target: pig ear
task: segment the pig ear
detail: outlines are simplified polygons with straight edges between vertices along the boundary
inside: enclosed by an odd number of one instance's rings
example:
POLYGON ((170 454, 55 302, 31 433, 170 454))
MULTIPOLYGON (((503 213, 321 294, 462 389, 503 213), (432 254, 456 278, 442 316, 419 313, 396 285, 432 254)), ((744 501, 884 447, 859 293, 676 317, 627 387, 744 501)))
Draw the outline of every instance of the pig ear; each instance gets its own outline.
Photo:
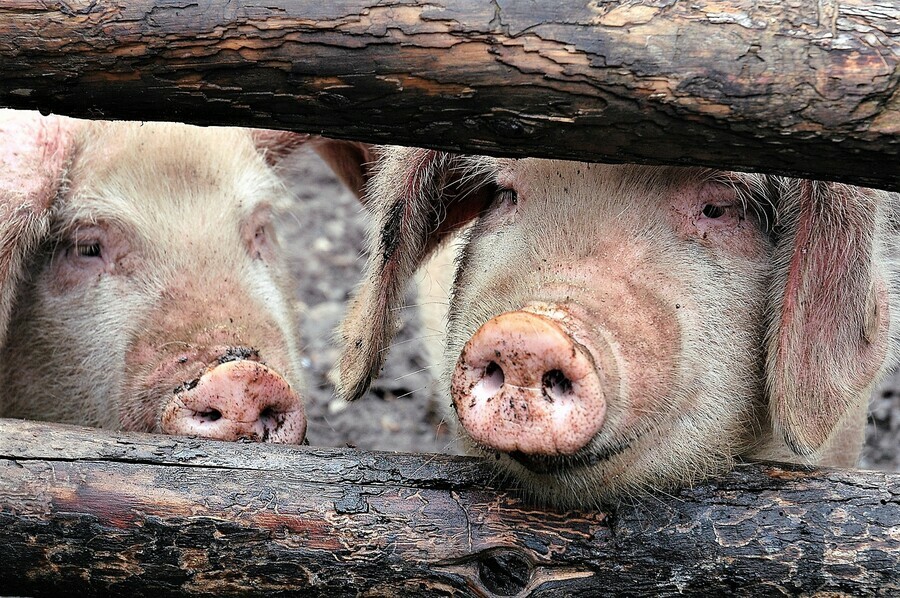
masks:
POLYGON ((477 216, 488 203, 490 191, 472 178, 463 176, 459 157, 429 150, 406 148, 388 148, 380 158, 369 186, 368 206, 375 216, 376 227, 369 239, 369 255, 362 283, 351 300, 346 316, 337 333, 343 350, 337 366, 337 394, 349 401, 362 396, 381 369, 390 342, 397 328, 397 313, 401 305, 405 286, 418 267, 446 236, 477 216))
POLYGON ((263 154, 268 164, 274 166, 304 144, 309 144, 332 169, 344 184, 362 200, 371 167, 375 160, 375 154, 371 145, 359 142, 338 140, 287 131, 253 129, 251 133, 255 145, 263 154))
POLYGON ((40 244, 48 232, 50 220, 50 208, 57 195, 73 145, 72 140, 76 121, 57 117, 44 117, 35 112, 0 110, 0 345, 4 344, 13 302, 29 256, 40 244))
POLYGON ((833 183, 794 180, 783 182, 777 224, 776 266, 771 295, 773 318, 769 327, 767 343, 767 379, 772 423, 794 454, 811 456, 827 443, 853 405, 867 401, 870 387, 883 369, 889 342, 889 312, 887 286, 875 259, 876 226, 879 218, 879 203, 887 195, 880 192, 833 183))
POLYGON ((252 129, 251 136, 257 149, 262 152, 266 161, 270 166, 274 166, 301 146, 309 141, 314 136, 288 131, 252 129))
POLYGON ((355 193, 360 200, 364 200, 366 185, 370 177, 371 171, 376 159, 376 153, 372 145, 359 142, 328 139, 320 137, 311 142, 311 146, 332 169, 342 182, 355 193))

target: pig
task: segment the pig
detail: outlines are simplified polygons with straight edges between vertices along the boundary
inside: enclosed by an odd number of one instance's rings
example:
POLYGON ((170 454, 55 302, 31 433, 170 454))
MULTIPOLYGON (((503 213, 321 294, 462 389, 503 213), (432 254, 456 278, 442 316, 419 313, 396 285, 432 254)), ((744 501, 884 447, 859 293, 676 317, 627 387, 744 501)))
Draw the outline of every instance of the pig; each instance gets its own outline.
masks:
MULTIPOLYGON (((369 205, 376 222, 364 279, 338 332, 344 350, 336 370, 339 394, 350 401, 361 395, 378 371, 396 325, 395 316, 405 283, 426 260, 448 243, 456 243, 456 267, 449 298, 441 385, 451 397, 463 450, 488 457, 535 501, 563 507, 598 507, 693 483, 728 470, 741 457, 852 467, 860 453, 870 390, 898 359, 898 270, 889 248, 896 240, 898 194, 841 184, 699 168, 595 164, 550 160, 462 156, 414 148, 386 148, 369 185, 369 205)), ((448 274, 430 275, 432 296, 448 274)))
MULTIPOLYGON (((298 444, 304 441, 306 426, 296 315, 291 298, 292 289, 273 225, 290 196, 277 170, 283 159, 305 142, 314 145, 332 164, 343 159, 342 143, 286 132, 133 122, 91 122, 25 112, 0 111, 0 388, 0 416, 30 418, 118 430, 152 432, 227 440, 243 439, 298 444)), ((341 177, 351 185, 363 185, 356 168, 341 177)))

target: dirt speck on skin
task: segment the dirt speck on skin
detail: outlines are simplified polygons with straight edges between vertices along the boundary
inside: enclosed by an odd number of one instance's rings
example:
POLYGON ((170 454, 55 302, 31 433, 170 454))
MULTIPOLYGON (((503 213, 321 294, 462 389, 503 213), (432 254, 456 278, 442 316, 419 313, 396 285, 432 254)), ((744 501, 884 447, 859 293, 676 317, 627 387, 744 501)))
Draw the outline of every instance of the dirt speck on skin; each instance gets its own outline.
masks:
MULTIPOLYGON (((305 398, 309 420, 307 436, 310 444, 321 446, 354 446, 362 449, 431 452, 456 452, 455 443, 440 419, 440 398, 436 395, 432 364, 426 363, 422 338, 438 331, 423 331, 415 305, 404 309, 402 315, 403 326, 395 338, 382 373, 365 397, 352 404, 334 399, 328 372, 337 359, 338 351, 331 341, 334 330, 343 315, 345 302, 359 280, 363 266, 367 224, 357 199, 338 182, 326 165, 310 152, 300 152, 285 165, 286 173, 296 196, 294 209, 279 225, 283 248, 291 253, 290 261, 297 285, 297 301, 305 313, 301 323, 308 386, 305 398)), ((860 467, 900 472, 900 372, 887 378, 873 394, 868 423, 866 444, 860 467)), ((407 295, 407 305, 415 302, 413 295, 407 295)))

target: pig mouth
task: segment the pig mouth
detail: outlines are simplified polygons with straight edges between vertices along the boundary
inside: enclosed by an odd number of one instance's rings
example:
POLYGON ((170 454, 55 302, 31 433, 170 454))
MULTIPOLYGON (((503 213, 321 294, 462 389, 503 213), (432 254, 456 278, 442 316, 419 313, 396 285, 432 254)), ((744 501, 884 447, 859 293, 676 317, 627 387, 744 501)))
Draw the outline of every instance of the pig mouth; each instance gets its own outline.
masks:
POLYGON ((557 474, 568 471, 591 467, 608 460, 628 450, 632 445, 632 440, 623 440, 599 450, 585 450, 573 455, 559 455, 553 456, 528 454, 521 451, 514 451, 507 453, 494 451, 498 457, 505 454, 512 461, 533 473, 540 474, 557 474))

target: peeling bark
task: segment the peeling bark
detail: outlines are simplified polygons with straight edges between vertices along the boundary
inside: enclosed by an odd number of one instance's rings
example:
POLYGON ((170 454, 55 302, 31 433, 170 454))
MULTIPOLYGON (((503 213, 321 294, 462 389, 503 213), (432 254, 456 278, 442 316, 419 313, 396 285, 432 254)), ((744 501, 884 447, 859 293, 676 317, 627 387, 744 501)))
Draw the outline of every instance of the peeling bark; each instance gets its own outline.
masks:
POLYGON ((505 0, 396 0, 391 2, 278 0, 168 2, 145 0, 122 2, 7 0, 0 9, 0 105, 92 118, 169 120, 292 129, 372 142, 387 142, 471 153, 671 164, 699 164, 730 169, 763 171, 900 190, 900 6, 893 0, 812 1, 751 0, 540 2, 505 0))
POLYGON ((793 594, 888 596, 900 593, 900 474, 814 469, 774 464, 746 464, 716 481, 670 495, 660 495, 610 511, 559 512, 530 506, 496 479, 485 462, 471 458, 219 442, 138 434, 117 434, 65 426, 0 419, 0 592, 20 595, 241 596, 267 595, 338 596, 532 595, 563 596, 721 595, 758 596, 793 594))

